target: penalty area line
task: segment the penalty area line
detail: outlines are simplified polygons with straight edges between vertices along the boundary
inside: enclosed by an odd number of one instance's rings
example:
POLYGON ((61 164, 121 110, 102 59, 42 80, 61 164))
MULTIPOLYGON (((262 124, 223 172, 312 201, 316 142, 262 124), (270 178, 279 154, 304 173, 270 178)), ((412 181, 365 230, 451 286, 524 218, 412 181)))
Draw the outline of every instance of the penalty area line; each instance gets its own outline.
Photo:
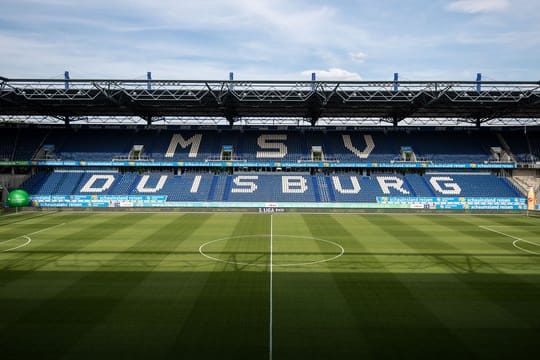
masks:
POLYGON ((40 230, 23 235, 6 240, 0 242, 0 243, 4 243, 21 238, 25 238, 27 241, 24 243, 15 247, 3 250, 0 250, 0 252, 6 252, 15 250, 23 247, 26 246, 32 242, 32 240, 29 235, 34 235, 43 232, 66 224, 67 223, 62 223, 60 224, 54 225, 40 230))
POLYGON ((505 236, 514 239, 512 243, 513 246, 521 251, 534 255, 540 255, 540 253, 530 250, 525 249, 517 245, 520 241, 523 242, 539 247, 540 247, 540 244, 524 239, 496 230, 490 228, 486 226, 483 226, 479 225, 479 227, 485 230, 505 236))
POLYGON ((52 229, 61 226, 65 225, 66 224, 65 222, 60 224, 59 224, 48 227, 31 233, 25 235, 33 235, 52 229))
POLYGON ((20 238, 24 238, 28 240, 24 243, 15 247, 9 248, 10 249, 1 250, 0 252, 7 252, 21 248, 28 245, 32 240, 29 236, 23 235, 22 236, 8 240, 4 241, 5 242, 16 239, 20 238))

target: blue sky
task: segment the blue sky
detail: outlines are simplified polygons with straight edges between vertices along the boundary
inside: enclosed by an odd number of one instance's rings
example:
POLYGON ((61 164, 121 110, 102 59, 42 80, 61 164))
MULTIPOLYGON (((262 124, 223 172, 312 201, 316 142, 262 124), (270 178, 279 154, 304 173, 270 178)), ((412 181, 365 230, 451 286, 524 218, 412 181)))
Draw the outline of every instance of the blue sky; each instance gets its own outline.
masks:
POLYGON ((85 1, 70 0, 0 0, 0 76, 60 78, 65 70, 69 70, 73 79, 91 77, 141 79, 151 70, 155 79, 227 79, 229 71, 234 71, 236 79, 309 79, 312 70, 323 80, 388 80, 397 71, 404 80, 474 80, 477 72, 482 72, 486 80, 540 80, 540 1, 536 0, 280 0, 102 0, 85 1))

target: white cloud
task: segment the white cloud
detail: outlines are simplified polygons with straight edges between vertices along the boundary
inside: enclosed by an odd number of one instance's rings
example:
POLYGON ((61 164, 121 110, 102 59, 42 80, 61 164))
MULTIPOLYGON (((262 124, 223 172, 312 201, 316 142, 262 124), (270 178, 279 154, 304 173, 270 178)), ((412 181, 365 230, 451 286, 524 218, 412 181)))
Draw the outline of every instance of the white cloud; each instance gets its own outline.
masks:
POLYGON ((256 36, 270 38, 286 39, 290 42, 305 44, 319 44, 330 36, 321 39, 328 28, 336 25, 336 10, 330 6, 317 6, 302 2, 292 2, 285 0, 230 0, 226 1, 216 0, 183 1, 171 0, 118 0, 117 3, 123 3, 133 13, 138 14, 162 25, 178 29, 201 30, 205 31, 219 29, 220 32, 239 32, 243 37, 256 36), (302 30, 310 28, 309 32, 302 30))
POLYGON ((233 70, 237 79, 285 80, 310 79, 310 71, 300 72, 304 69, 317 69, 318 78, 335 80, 390 79, 394 70, 409 76, 406 80, 461 77, 465 66, 473 72, 486 69, 488 63, 494 72, 504 73, 499 79, 515 80, 537 78, 540 70, 534 60, 540 57, 540 39, 536 16, 540 10, 540 0, 437 0, 432 7, 418 1, 412 2, 409 10, 401 7, 371 6, 368 0, 321 2, 306 0, 205 0, 189 1, 167 0, 95 0, 88 2, 74 2, 70 0, 1 0, 0 22, 3 26, 0 36, 0 75, 11 77, 61 76, 64 70, 70 70, 73 77, 144 77, 145 71, 152 71, 154 78, 187 78, 224 79, 233 70), (408 12, 421 14, 410 27, 403 28, 401 21, 387 22, 391 18, 399 19, 409 16, 408 12), (445 11, 477 16, 445 16, 445 11))
POLYGON ((489 12, 493 12, 505 10, 509 5, 509 0, 458 0, 454 1, 447 5, 446 9, 451 11, 469 13, 471 14, 489 12))
POLYGON ((307 70, 302 72, 301 75, 304 77, 310 77, 311 73, 315 72, 317 76, 317 80, 330 81, 357 81, 362 80, 362 77, 357 73, 338 68, 331 68, 327 70, 307 70))
POLYGON ((367 55, 364 53, 359 51, 357 52, 350 53, 351 59, 354 61, 361 63, 365 62, 366 58, 367 60, 367 55))

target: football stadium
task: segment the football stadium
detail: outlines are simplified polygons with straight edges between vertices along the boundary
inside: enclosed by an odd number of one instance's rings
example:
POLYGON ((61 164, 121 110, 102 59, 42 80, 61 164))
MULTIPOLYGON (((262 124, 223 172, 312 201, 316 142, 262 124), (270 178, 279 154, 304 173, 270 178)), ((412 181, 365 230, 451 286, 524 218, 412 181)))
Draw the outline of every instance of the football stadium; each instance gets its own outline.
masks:
POLYGON ((351 82, 311 81, 234 81, 202 81, 152 80, 77 80, 66 75, 64 79, 0 79, 0 161, 3 211, 0 217, 0 341, 2 358, 224 358, 253 359, 416 358, 535 358, 540 336, 540 217, 538 201, 540 170, 540 82, 455 81, 451 82, 409 81, 351 82))

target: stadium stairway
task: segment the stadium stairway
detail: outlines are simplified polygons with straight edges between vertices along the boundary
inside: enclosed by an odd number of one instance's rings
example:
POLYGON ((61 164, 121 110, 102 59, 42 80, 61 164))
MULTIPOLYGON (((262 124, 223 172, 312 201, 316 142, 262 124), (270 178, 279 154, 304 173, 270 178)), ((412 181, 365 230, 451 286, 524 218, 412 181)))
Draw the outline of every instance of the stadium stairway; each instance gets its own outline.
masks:
POLYGON ((209 200, 214 197, 216 186, 216 184, 218 180, 219 176, 218 175, 214 175, 209 191, 208 196, 208 200, 209 200))
POLYGON ((223 199, 224 194, 228 177, 227 175, 215 175, 213 181, 215 181, 213 192, 211 188, 208 198, 208 201, 222 201, 223 199))
POLYGON ((325 176, 325 179, 326 187, 328 191, 328 197, 330 202, 335 202, 336 200, 336 199, 333 187, 331 182, 331 178, 329 176, 325 176))
POLYGON ((311 183, 313 187, 314 190, 315 202, 321 202, 321 198, 320 189, 318 185, 317 177, 315 176, 311 176, 311 183))
POLYGON ((226 178, 223 197, 222 196, 223 201, 228 201, 229 199, 229 195, 231 191, 232 183, 232 178, 234 178, 230 175, 229 174, 226 178))
POLYGON ((318 187, 320 194, 321 202, 330 202, 329 190, 328 189, 326 181, 326 176, 320 174, 313 177, 316 178, 316 186, 318 187))
POLYGON ((435 195, 432 189, 426 182, 425 178, 417 174, 407 174, 405 178, 411 189, 414 195, 418 197, 434 197, 435 195))

